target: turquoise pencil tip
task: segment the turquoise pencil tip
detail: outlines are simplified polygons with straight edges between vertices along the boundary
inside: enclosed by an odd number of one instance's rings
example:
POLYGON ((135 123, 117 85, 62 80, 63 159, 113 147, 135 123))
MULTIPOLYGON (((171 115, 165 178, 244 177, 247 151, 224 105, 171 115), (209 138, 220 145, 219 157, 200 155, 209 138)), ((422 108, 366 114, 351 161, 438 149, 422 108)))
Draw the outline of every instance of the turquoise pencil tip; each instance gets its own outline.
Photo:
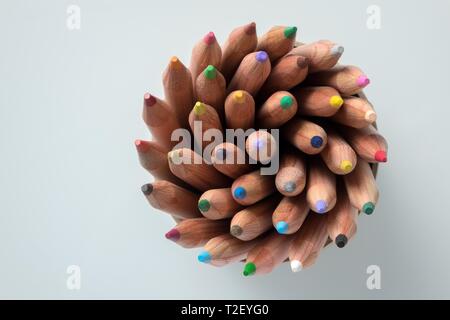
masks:
POLYGON ((210 253, 206 251, 203 251, 199 253, 198 257, 198 261, 203 263, 207 263, 210 262, 211 258, 211 257, 210 253))
POLYGON ((283 234, 285 234, 288 230, 288 223, 287 223, 284 221, 281 221, 277 222, 275 227, 278 233, 283 234))

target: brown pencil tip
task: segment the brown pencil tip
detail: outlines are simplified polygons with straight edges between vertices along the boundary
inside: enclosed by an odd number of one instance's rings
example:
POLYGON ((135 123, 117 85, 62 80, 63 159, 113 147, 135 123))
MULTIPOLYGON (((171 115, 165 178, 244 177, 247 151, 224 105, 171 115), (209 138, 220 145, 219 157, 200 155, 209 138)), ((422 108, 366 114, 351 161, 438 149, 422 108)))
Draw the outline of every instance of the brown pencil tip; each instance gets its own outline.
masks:
POLYGON ((144 101, 145 105, 149 107, 154 105, 156 102, 156 98, 152 95, 149 93, 145 93, 144 96, 144 101))
POLYGON ((302 69, 308 66, 309 62, 309 59, 307 57, 299 56, 297 58, 297 63, 298 67, 302 69))
POLYGON ((252 35, 256 33, 256 23, 254 22, 252 22, 250 23, 244 27, 244 30, 247 35, 252 35))
POLYGON ((235 236, 239 236, 241 235, 243 231, 241 227, 237 225, 233 225, 232 227, 231 225, 230 231, 231 235, 235 236))
POLYGON ((150 195, 152 193, 153 189, 153 185, 151 184, 146 184, 141 187, 141 191, 145 194, 143 195, 150 195))

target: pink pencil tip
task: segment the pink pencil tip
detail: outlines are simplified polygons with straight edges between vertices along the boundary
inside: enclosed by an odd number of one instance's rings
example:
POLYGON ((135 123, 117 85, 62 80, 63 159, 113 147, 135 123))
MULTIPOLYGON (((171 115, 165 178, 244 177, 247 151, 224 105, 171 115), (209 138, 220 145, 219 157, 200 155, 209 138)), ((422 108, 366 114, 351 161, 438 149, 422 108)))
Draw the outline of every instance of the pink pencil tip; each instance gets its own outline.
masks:
POLYGON ((176 229, 172 229, 166 233, 165 236, 166 238, 175 242, 179 240, 180 236, 180 234, 178 230, 176 229))
POLYGON ((379 162, 387 162, 387 155, 385 151, 381 150, 380 150, 375 153, 375 160, 379 162))
POLYGON ((207 45, 211 45, 216 40, 214 32, 208 32, 210 33, 206 34, 204 38, 203 39, 203 40, 207 45))
POLYGON ((143 152, 147 151, 148 147, 147 149, 148 146, 146 142, 142 140, 137 139, 136 141, 135 139, 135 144, 136 148, 139 152, 143 152))
POLYGON ((360 75, 357 80, 357 84, 362 88, 366 87, 370 82, 370 79, 365 75, 360 75))
POLYGON ((145 93, 144 97, 144 101, 146 106, 153 106, 156 102, 156 98, 149 93, 145 93))

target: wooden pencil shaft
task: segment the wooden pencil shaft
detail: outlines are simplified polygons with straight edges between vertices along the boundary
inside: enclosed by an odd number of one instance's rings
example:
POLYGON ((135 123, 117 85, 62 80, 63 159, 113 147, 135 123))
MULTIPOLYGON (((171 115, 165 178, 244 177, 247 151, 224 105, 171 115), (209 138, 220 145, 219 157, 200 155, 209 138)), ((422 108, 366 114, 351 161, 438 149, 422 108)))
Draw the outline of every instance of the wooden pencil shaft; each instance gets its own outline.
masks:
POLYGON ((296 27, 276 26, 273 27, 258 40, 258 44, 256 50, 262 50, 267 52, 272 62, 277 60, 289 52, 293 48, 295 41, 297 29, 296 27))
POLYGON ((223 174, 234 179, 235 179, 248 172, 253 168, 248 163, 245 151, 239 148, 235 145, 229 142, 225 142, 220 144, 215 147, 212 153, 211 158, 214 168, 223 174))
POLYGON ((305 162, 302 156, 299 153, 289 152, 283 154, 281 158, 280 166, 279 170, 276 175, 275 182, 276 187, 279 192, 285 196, 295 196, 299 194, 304 190, 306 183, 306 171, 305 162))
POLYGON ((233 199, 231 192, 231 188, 221 188, 219 189, 212 189, 207 191, 203 193, 198 201, 198 207, 202 215, 209 219, 216 220, 228 218, 234 216, 238 211, 242 209, 242 206, 233 199))
POLYGON ((323 86, 316 86, 314 87, 305 87, 297 88, 292 91, 299 104, 298 113, 302 115, 325 117, 329 117, 335 114, 341 107, 344 101, 337 90, 331 87, 323 86))
POLYGON ((238 178, 233 182, 232 187, 233 198, 239 203, 243 205, 250 205, 255 203, 263 199, 275 191, 274 176, 268 175, 261 175, 259 169, 250 173, 244 175, 238 178))
POLYGON ((243 90, 235 90, 237 91, 230 92, 225 101, 225 116, 227 128, 234 129, 241 129, 246 130, 254 127, 255 113, 255 102, 252 96, 247 92, 243 90))
POLYGON ((336 130, 332 129, 331 127, 327 127, 327 132, 328 140, 327 145, 320 154, 324 162, 328 166, 329 170, 338 175, 344 175, 350 173, 355 167, 357 162, 357 158, 356 154, 350 145, 338 134, 336 130))
POLYGON ((281 234, 292 234, 298 231, 306 218, 309 211, 309 207, 306 198, 304 193, 294 197, 284 197, 275 209, 272 216, 272 221, 273 225, 277 231, 281 234))
POLYGON ((300 45, 292 49, 289 53, 289 55, 299 55, 308 58, 309 64, 309 73, 314 73, 316 72, 330 69, 335 66, 344 51, 343 47, 335 43, 328 40, 320 40, 312 43, 300 45))
POLYGON ((320 158, 312 159, 309 164, 308 180, 306 188, 307 196, 307 200, 311 210, 315 211, 316 213, 323 214, 331 210, 334 206, 336 202, 336 180, 335 176, 325 165, 320 158))
POLYGON ((204 218, 195 218, 181 221, 176 227, 171 230, 166 234, 166 238, 173 241, 179 245, 187 248, 202 247, 212 238, 227 233, 229 225, 229 220, 211 220, 204 218))
POLYGON ((294 118, 284 125, 282 129, 282 136, 293 145, 305 153, 311 155, 320 153, 326 145, 327 141, 327 136, 325 131, 318 125, 312 122, 307 120, 294 117, 294 118))
POLYGON ((267 128, 265 129, 277 128, 281 126, 285 123, 289 121, 297 112, 297 101, 294 96, 290 93, 286 91, 279 91, 272 94, 262 105, 257 112, 257 120, 259 128, 267 128))

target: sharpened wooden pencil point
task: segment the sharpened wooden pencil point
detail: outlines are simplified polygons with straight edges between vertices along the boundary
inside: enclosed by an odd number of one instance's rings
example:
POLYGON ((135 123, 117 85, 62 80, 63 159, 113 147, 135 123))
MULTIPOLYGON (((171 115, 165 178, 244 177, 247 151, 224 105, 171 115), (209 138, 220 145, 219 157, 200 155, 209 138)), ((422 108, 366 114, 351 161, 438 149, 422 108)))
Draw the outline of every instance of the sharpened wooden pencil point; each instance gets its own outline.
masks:
POLYGON ((376 161, 381 162, 387 162, 387 155, 385 151, 379 150, 378 152, 377 150, 374 157, 376 161))

